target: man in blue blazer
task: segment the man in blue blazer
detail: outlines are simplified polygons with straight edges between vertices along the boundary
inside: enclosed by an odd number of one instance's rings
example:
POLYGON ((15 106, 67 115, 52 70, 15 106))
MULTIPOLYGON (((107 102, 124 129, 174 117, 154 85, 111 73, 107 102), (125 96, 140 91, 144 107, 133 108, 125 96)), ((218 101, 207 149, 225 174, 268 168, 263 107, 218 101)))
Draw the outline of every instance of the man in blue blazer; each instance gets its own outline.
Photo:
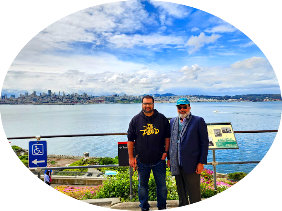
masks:
POLYGON ((207 162, 208 148, 209 143, 206 123, 202 117, 195 116, 190 113, 191 108, 189 100, 186 98, 181 98, 176 102, 177 106, 178 116, 170 120, 171 133, 169 154, 170 160, 167 162, 170 167, 172 175, 175 176, 179 201, 179 206, 183 206, 201 201, 200 182, 200 175, 203 170, 204 166, 207 162))

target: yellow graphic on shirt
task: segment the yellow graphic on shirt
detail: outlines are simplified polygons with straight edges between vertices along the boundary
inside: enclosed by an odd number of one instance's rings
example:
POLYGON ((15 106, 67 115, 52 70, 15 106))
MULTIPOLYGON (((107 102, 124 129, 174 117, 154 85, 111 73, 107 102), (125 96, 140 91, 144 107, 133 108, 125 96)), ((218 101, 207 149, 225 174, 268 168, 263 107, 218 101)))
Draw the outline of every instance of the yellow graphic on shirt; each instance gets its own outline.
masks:
POLYGON ((147 135, 158 134, 159 133, 159 129, 153 127, 153 124, 147 124, 147 126, 142 126, 146 129, 142 130, 139 131, 143 131, 143 133, 142 135, 144 136, 147 135))

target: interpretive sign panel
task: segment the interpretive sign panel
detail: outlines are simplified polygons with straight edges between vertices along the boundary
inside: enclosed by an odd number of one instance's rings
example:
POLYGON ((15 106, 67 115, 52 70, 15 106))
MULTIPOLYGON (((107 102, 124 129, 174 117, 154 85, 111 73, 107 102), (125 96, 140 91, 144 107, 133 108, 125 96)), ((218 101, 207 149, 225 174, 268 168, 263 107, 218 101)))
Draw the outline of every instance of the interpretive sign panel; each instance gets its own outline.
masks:
POLYGON ((209 140, 209 149, 239 149, 232 127, 231 123, 207 123, 208 134, 209 140))
POLYGON ((129 160, 128 153, 127 142, 118 142, 118 154, 119 166, 129 166, 129 160))
POLYGON ((46 167, 47 167, 47 142, 45 141, 30 141, 29 144, 29 168, 46 167))
MULTIPOLYGON (((118 142, 118 154, 119 166, 129 166, 129 160, 128 151, 127 142, 118 142)), ((135 151, 133 148, 133 154, 135 157, 135 151)))

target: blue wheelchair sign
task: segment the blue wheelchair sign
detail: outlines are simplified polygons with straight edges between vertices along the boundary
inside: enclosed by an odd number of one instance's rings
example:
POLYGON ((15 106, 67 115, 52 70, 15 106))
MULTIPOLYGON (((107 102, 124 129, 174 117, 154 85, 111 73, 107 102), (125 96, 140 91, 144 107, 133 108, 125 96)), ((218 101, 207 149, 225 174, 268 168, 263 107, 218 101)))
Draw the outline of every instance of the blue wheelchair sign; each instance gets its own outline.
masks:
POLYGON ((47 167, 47 142, 45 141, 30 141, 29 144, 29 168, 43 167, 47 167))

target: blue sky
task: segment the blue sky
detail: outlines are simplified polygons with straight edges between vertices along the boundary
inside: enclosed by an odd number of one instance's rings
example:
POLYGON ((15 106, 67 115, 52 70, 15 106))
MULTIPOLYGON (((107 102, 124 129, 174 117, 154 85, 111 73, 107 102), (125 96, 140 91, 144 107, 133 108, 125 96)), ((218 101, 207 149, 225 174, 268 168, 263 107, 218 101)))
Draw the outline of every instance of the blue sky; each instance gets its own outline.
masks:
POLYGON ((200 10, 174 3, 139 1, 128 1, 97 6, 83 10, 62 19, 52 24, 43 30, 26 45, 15 59, 8 72, 2 90, 11 91, 20 90, 45 92, 49 89, 55 92, 63 91, 67 93, 78 92, 85 92, 96 95, 111 94, 115 93, 120 94, 138 95, 148 93, 200 94, 215 95, 228 95, 258 93, 280 93, 278 82, 271 66, 261 51, 248 37, 228 23, 212 15, 200 10))

